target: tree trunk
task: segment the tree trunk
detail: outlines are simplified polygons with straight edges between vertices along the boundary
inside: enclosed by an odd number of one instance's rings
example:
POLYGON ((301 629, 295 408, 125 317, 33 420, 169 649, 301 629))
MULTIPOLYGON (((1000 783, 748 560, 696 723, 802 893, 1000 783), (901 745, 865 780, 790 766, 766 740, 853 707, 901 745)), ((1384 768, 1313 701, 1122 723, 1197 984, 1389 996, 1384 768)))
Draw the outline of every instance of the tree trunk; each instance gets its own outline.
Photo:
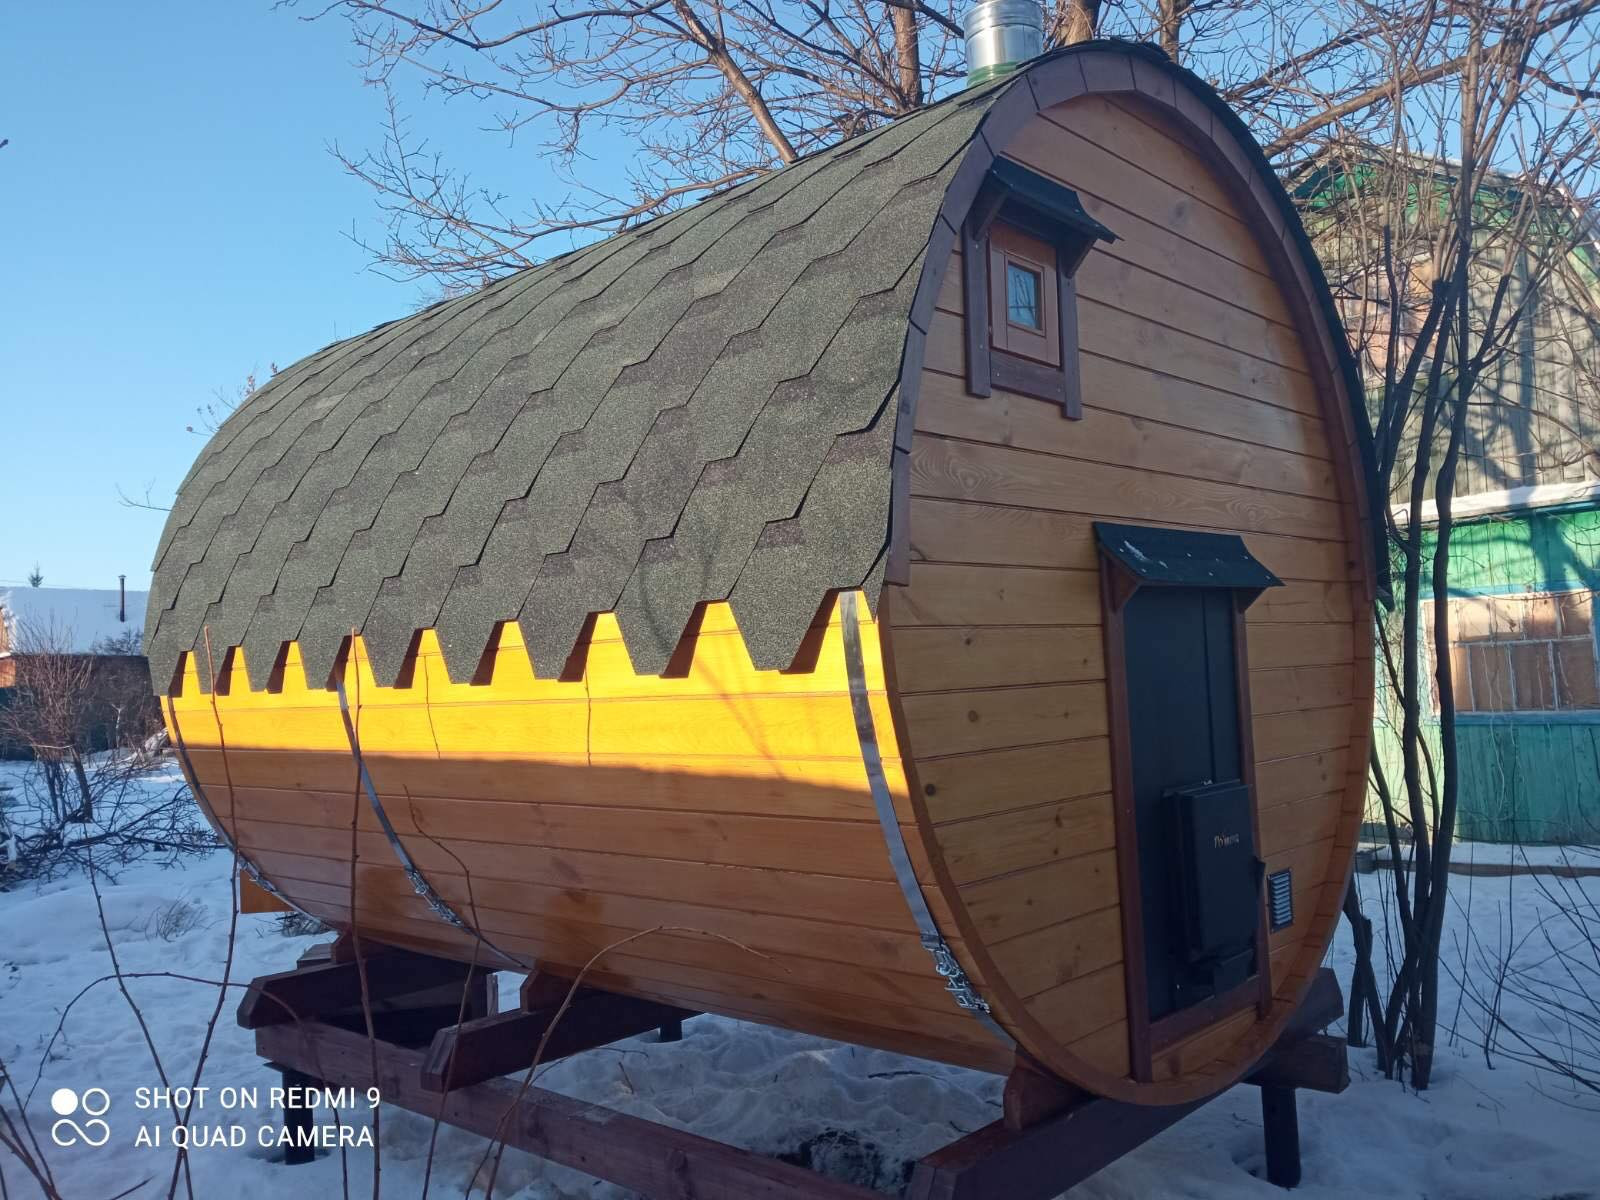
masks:
POLYGON ((1387 1074, 1392 1069, 1392 1047, 1388 1041, 1372 957, 1373 937, 1372 923, 1362 910, 1356 881, 1352 877, 1344 899, 1343 911, 1351 927, 1355 956, 1350 987, 1350 1005, 1347 1023, 1347 1039, 1350 1045, 1363 1047, 1366 1043, 1365 1028, 1369 1022, 1377 1050, 1379 1068, 1387 1074))
MULTIPOLYGON (((1482 42, 1482 29, 1474 25, 1462 84, 1460 177, 1456 200, 1456 257, 1452 289, 1455 308, 1453 408, 1448 441, 1435 485, 1435 504, 1438 520, 1431 584, 1436 597, 1449 595, 1450 540, 1453 528, 1452 504, 1461 449, 1466 433, 1467 403, 1476 383, 1480 362, 1471 352, 1470 329, 1472 287, 1469 269, 1472 251, 1477 180, 1478 71, 1482 42)), ((1434 856, 1430 884, 1431 901, 1422 936, 1413 1084, 1419 1091, 1429 1086, 1437 1031, 1439 990, 1439 965, 1450 860, 1458 801, 1459 773, 1448 604, 1438 603, 1434 615, 1434 653, 1439 691, 1442 758, 1442 786, 1435 818, 1434 856)))
POLYGON ((908 8, 894 7, 891 11, 894 34, 899 91, 903 110, 909 111, 923 106, 923 97, 918 24, 916 12, 908 8))
POLYGON ((1191 4, 1191 0, 1158 0, 1158 40, 1162 49, 1174 63, 1179 61, 1182 25, 1185 16, 1191 4))
POLYGON ((1057 0, 1055 24, 1057 28, 1058 43, 1064 45, 1077 43, 1093 39, 1097 33, 1101 0, 1057 0))
POLYGON ((1370 966, 1370 944, 1364 937, 1370 938, 1370 924, 1361 911, 1354 878, 1352 878, 1345 896, 1343 912, 1350 926, 1355 957, 1350 983, 1346 1029, 1346 1040, 1350 1046, 1361 1047, 1366 1045, 1365 1023, 1366 1001, 1365 975, 1370 966))
MULTIPOLYGON (((43 759, 42 764, 42 771, 53 816, 58 824, 64 821, 66 816, 60 765, 51 759, 43 759)), ((35 758, 41 757, 36 750, 35 758)))
POLYGON ((93 795, 83 762, 78 750, 74 747, 70 751, 72 765, 79 789, 81 804, 76 816, 77 820, 85 822, 93 820, 93 795))

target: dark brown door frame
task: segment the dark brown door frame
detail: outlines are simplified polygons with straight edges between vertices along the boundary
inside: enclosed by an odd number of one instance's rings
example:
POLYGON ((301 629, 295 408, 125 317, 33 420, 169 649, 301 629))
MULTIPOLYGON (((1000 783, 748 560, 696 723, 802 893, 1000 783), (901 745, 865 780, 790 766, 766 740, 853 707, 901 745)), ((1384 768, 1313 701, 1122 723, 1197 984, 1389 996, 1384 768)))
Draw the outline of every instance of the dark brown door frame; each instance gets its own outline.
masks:
MULTIPOLYGON (((1153 1080, 1154 1055, 1193 1033, 1253 1005, 1264 1018, 1272 1004, 1268 930, 1265 905, 1257 905, 1256 972, 1237 987, 1154 1022, 1150 1020, 1135 803, 1126 661, 1125 606, 1141 586, 1159 586, 1140 579, 1102 549, 1099 554, 1102 610, 1107 679, 1116 851, 1119 881, 1131 1075, 1141 1083, 1153 1080)), ((1259 593, 1234 588, 1233 618, 1241 780, 1249 790, 1254 839, 1258 855, 1261 847, 1247 653, 1245 611, 1259 593)))

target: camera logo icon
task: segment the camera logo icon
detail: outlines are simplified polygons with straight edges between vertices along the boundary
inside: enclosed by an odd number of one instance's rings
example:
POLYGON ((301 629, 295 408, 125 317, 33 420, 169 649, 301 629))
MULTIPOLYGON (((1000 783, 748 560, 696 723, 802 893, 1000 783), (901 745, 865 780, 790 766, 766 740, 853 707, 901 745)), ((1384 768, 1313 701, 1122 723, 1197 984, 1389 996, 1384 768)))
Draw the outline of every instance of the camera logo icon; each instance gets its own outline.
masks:
POLYGON ((59 1088, 52 1093, 49 1104, 58 1118, 51 1126, 51 1136, 56 1145, 66 1147, 81 1143, 93 1147, 103 1146, 110 1138, 110 1126, 101 1118, 110 1108, 110 1096, 103 1088, 91 1087, 81 1094, 70 1088, 59 1088), (72 1117, 81 1112, 87 1119, 80 1123, 72 1117))

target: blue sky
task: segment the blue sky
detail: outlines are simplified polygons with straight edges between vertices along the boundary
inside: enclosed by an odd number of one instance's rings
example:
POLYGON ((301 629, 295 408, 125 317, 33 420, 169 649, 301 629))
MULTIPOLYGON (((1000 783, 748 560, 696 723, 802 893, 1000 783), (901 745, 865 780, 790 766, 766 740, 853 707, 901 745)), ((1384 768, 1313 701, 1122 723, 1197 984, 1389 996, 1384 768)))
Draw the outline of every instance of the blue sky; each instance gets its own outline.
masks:
MULTIPOLYGON (((421 286, 391 282, 368 272, 366 255, 348 240, 352 224, 377 235, 373 193, 343 173, 325 147, 334 139, 353 149, 377 144, 380 96, 361 84, 343 20, 307 23, 263 0, 168 0, 146 4, 77 2, 11 6, 0 42, 0 155, 0 424, 5 452, 0 470, 0 586, 22 582, 37 561, 48 585, 115 587, 118 573, 143 588, 164 515, 120 506, 116 489, 168 499, 204 441, 186 430, 198 406, 273 362, 284 366, 327 343, 411 310, 421 286)), ((496 182, 513 187, 513 164, 495 164, 496 182)))

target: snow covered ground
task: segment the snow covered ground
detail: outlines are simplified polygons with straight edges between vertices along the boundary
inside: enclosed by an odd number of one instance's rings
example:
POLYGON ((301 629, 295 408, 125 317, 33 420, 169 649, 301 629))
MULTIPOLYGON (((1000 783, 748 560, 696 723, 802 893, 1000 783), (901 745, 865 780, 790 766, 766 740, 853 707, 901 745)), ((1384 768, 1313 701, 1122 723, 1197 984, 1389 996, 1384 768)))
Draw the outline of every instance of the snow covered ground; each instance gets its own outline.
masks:
MULTIPOLYGON (((1449 919, 1447 968, 1468 980, 1466 997, 1447 984, 1443 1024, 1460 1035, 1441 1048, 1434 1088, 1420 1095, 1376 1075, 1370 1051, 1352 1051, 1353 1087, 1341 1097, 1301 1097, 1306 1198, 1324 1200, 1362 1195, 1472 1200, 1567 1200, 1600 1196, 1594 1142, 1600 1126, 1600 1099, 1498 1053, 1484 1060, 1479 997, 1493 994, 1491 969, 1506 949, 1537 984, 1502 987, 1504 1013, 1510 1025, 1559 1046, 1564 1030, 1526 996, 1570 984, 1551 948, 1577 939, 1555 903, 1577 900, 1600 912, 1600 878, 1564 882, 1564 894, 1533 877, 1456 880, 1458 902, 1472 905, 1449 919)), ((637 1039, 546 1068, 542 1085, 769 1153, 795 1153, 806 1145, 892 1192, 904 1163, 998 1117, 999 1080, 966 1071, 713 1017, 692 1020, 680 1044, 637 1039)), ((0 1051, 65 1200, 166 1195, 173 1150, 135 1145, 141 1128, 171 1137, 172 1113, 139 1109, 137 1091, 161 1082, 134 1014, 114 982, 93 983, 112 971, 93 893, 82 874, 0 895, 0 1051), (52 1095, 60 1088, 106 1090, 110 1139, 101 1147, 52 1145, 52 1095)), ((307 1166, 283 1167, 258 1140, 257 1129, 276 1130, 265 1090, 279 1081, 254 1056, 251 1037, 232 1023, 237 991, 225 1003, 200 1083, 213 1089, 194 1123, 244 1126, 247 1145, 192 1151, 193 1195, 260 1200, 345 1195, 372 1195, 373 1150, 331 1151, 307 1166), (223 1088, 260 1088, 261 1103, 223 1109, 223 1088)), ((100 883, 106 920, 122 971, 217 979, 226 956, 230 907, 229 857, 218 852, 172 869, 135 865, 100 883)), ((1257 1091, 1236 1088, 1070 1193, 1075 1200, 1281 1196, 1264 1180, 1257 1091)), ((189 1083, 217 988, 171 976, 128 981, 170 1082, 189 1083)), ((384 1106, 378 1142, 384 1196, 421 1197, 431 1127, 419 1117, 384 1106)), ((505 1200, 612 1200, 626 1193, 510 1151, 494 1193, 505 1200)), ((315 938, 281 936, 274 917, 241 917, 232 974, 235 981, 287 967, 315 938)), ((433 1157, 430 1195, 468 1195, 485 1149, 483 1140, 442 1128, 433 1157)), ((34 1183, 0 1150, 1 1195, 36 1195, 34 1183)), ((1362 879, 1376 920, 1390 875, 1362 879)), ((1343 929, 1329 959, 1346 981, 1351 951, 1343 929)), ((343 1118, 368 1123, 360 1109, 345 1109, 343 1118)), ((98 1138, 83 1110, 72 1118, 98 1138)), ((502 980, 509 1001, 517 980, 502 980)))
MULTIPOLYGON (((1463 873, 1470 873, 1471 869, 1506 868, 1524 872, 1556 868, 1579 874, 1600 873, 1600 847, 1576 845, 1473 843, 1458 843, 1452 852, 1452 868, 1463 873)), ((1389 844, 1381 842, 1363 843, 1363 847, 1372 849, 1378 862, 1386 863, 1392 855, 1389 844)), ((1402 856, 1405 861, 1410 861, 1409 847, 1404 847, 1402 856)))

